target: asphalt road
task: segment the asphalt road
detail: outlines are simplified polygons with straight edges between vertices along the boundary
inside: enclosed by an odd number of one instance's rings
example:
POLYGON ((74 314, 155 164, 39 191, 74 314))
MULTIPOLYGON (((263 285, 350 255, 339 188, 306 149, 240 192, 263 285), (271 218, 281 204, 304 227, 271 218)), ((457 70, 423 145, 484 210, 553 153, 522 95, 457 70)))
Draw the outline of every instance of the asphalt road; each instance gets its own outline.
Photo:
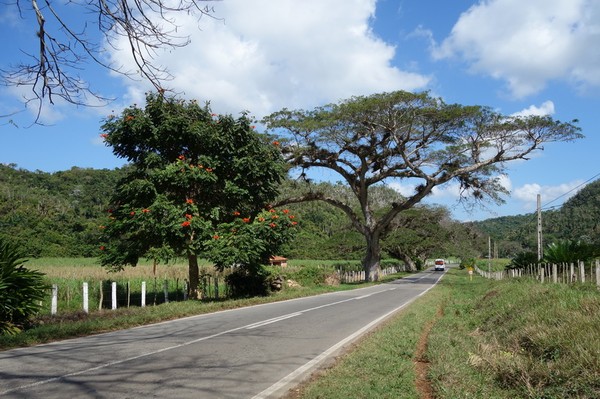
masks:
POLYGON ((279 397, 326 360, 331 358, 347 345, 435 285, 444 273, 429 270, 394 282, 355 290, 256 306, 181 319, 125 330, 31 347, 0 352, 0 398, 50 399, 109 398, 246 398, 259 399, 279 397))

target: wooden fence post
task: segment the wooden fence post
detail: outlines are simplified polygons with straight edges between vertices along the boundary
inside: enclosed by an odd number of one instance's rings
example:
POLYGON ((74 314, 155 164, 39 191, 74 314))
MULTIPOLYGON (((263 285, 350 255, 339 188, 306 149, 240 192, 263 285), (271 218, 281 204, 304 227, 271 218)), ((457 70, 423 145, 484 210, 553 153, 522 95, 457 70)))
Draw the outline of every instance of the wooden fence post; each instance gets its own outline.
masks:
POLYGON ((215 276, 214 279, 214 289, 215 299, 218 300, 219 298, 219 280, 218 276, 215 276))
POLYGON ((89 293, 88 284, 87 282, 83 282, 83 310, 85 313, 89 313, 89 293))
POLYGON ((585 271, 584 262, 580 262, 579 264, 581 280, 581 283, 584 283, 585 281, 585 271))
POLYGON ((186 302, 188 299, 189 285, 187 279, 184 279, 183 290, 183 298, 186 302))
POLYGON ((558 283, 558 265, 554 263, 553 262, 552 267, 553 281, 555 284, 558 283))
POLYGON ((146 305, 146 282, 144 281, 142 281, 141 286, 141 307, 145 307, 146 305))
POLYGON ((58 286, 55 284, 53 284, 52 287, 51 307, 51 315, 55 315, 57 313, 58 295, 58 286))

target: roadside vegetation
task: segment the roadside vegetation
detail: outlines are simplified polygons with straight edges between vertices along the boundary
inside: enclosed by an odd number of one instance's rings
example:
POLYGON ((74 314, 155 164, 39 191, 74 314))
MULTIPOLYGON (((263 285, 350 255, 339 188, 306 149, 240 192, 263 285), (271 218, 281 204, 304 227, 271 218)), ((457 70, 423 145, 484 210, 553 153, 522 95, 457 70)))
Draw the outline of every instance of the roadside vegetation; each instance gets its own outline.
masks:
POLYGON ((594 285, 543 285, 528 279, 493 281, 476 276, 470 281, 466 270, 451 269, 437 287, 417 300, 339 359, 333 367, 321 372, 308 383, 290 392, 287 399, 344 398, 588 398, 600 398, 600 317, 600 294, 594 285), (426 380, 422 381, 417 374, 419 363, 426 363, 426 380), (419 344, 426 332, 426 351, 419 353, 419 344))

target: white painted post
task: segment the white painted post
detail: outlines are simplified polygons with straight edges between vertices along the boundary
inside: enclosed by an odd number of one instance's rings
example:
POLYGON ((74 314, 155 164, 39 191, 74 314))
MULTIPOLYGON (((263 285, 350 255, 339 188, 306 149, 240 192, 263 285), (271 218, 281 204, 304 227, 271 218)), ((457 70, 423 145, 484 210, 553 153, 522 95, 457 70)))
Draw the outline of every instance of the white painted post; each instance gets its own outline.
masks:
POLYGON ((145 307, 146 305, 146 282, 144 281, 142 281, 141 286, 141 307, 145 307))
POLYGON ((554 263, 552 265, 553 281, 555 284, 558 283, 558 265, 554 263))
POLYGON ((164 280, 163 290, 164 294, 164 297, 165 303, 169 303, 168 290, 168 280, 164 280))
POLYGON ((112 282, 111 286, 112 290, 111 296, 112 310, 115 310, 117 307, 117 284, 116 282, 112 282))
POLYGON ((85 313, 89 313, 89 289, 88 284, 87 282, 83 282, 83 310, 85 313))
POLYGON ((580 262, 579 264, 580 270, 581 279, 581 283, 585 283, 585 271, 584 262, 580 262))
POLYGON ((53 284, 52 287, 51 307, 51 315, 55 315, 57 312, 58 292, 58 288, 56 284, 53 284))
POLYGON ((599 289, 600 289, 600 261, 597 260, 596 263, 595 272, 596 270, 596 284, 599 289))
POLYGON ((576 277, 574 268, 574 264, 572 263, 570 263, 570 270, 569 281, 570 283, 574 282, 574 281, 576 277))
POLYGON ((545 272, 545 268, 544 267, 540 267, 540 275, 541 283, 544 283, 545 272))

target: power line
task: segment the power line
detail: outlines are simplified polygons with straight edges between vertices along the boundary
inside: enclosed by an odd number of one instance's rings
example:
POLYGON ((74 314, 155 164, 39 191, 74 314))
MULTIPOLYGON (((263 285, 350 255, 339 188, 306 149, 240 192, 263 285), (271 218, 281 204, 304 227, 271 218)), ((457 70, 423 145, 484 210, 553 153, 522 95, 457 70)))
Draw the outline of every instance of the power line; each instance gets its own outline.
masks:
POLYGON ((551 207, 547 209, 546 208, 548 205, 567 195, 585 185, 599 176, 600 176, 600 173, 598 173, 592 177, 579 185, 568 191, 548 202, 543 205, 541 209, 544 210, 552 209, 553 208, 558 207, 561 205, 551 207))

